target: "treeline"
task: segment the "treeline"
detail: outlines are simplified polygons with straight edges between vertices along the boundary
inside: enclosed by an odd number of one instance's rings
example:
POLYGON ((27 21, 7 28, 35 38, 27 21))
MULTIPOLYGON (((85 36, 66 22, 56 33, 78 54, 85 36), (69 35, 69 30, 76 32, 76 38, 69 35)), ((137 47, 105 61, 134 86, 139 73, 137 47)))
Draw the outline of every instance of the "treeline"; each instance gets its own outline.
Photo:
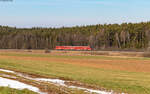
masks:
POLYGON ((52 49, 57 45, 58 46, 85 46, 89 45, 90 46, 95 50, 106 49, 110 48, 121 49, 143 49, 148 47, 148 43, 150 39, 150 22, 145 22, 140 23, 124 23, 120 25, 118 24, 93 25, 87 26, 73 27, 67 28, 69 27, 55 28, 15 28, 4 26, 0 26, 0 48, 3 49, 43 49, 47 48, 52 49))

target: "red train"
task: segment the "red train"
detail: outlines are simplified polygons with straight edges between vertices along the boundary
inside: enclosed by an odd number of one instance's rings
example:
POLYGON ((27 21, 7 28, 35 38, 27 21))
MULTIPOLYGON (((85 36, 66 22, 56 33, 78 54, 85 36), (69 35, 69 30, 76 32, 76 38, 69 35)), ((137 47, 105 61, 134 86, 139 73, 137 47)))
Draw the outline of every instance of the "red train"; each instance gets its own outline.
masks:
POLYGON ((56 46, 55 49, 58 50, 88 50, 88 51, 92 50, 90 46, 56 46))

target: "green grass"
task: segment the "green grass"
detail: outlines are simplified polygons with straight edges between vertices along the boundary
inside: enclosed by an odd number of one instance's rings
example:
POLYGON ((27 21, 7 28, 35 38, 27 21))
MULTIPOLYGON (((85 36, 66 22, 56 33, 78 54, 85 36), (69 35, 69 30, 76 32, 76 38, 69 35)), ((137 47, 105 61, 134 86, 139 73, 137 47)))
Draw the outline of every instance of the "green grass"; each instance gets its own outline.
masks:
MULTIPOLYGON (((24 72, 37 74, 45 76, 54 77, 62 77, 68 79, 77 80, 84 83, 95 85, 106 88, 109 90, 113 89, 114 90, 120 92, 126 92, 132 94, 150 94, 150 73, 137 72, 133 72, 114 70, 109 70, 98 68, 89 67, 81 66, 77 65, 67 64, 63 62, 53 62, 33 60, 25 60, 7 59, 0 59, 0 68, 5 68, 20 71, 24 72)), ((74 58, 78 59, 89 58, 95 59, 99 58, 99 59, 103 58, 108 59, 106 58, 112 59, 112 58, 107 57, 103 57, 97 56, 96 57, 92 56, 93 57, 87 56, 58 56, 42 55, 38 55, 32 54, 34 55, 24 54, 5 54, 5 56, 17 56, 22 57, 20 56, 37 57, 47 57, 66 58, 74 58)), ((113 58, 113 59, 117 59, 118 58, 113 58)))
POLYGON ((0 87, 0 94, 38 94, 31 91, 24 89, 25 90, 20 90, 12 89, 8 87, 0 87))

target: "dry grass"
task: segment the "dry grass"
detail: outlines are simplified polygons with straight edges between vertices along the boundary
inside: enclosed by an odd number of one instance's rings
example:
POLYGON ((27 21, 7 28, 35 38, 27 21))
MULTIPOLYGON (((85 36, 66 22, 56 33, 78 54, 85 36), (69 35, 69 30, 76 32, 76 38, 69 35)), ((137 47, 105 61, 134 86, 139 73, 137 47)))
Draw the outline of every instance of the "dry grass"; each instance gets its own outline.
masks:
POLYGON ((137 52, 123 51, 62 51, 52 50, 50 51, 48 49, 42 50, 25 50, 19 49, 21 50, 9 49, 7 50, 3 49, 5 50, 0 50, 0 52, 5 53, 17 53, 32 54, 44 54, 48 52, 49 54, 49 51, 52 56, 53 55, 65 55, 78 56, 76 55, 83 56, 94 55, 98 55, 102 56, 100 55, 105 56, 119 56, 134 57, 143 57, 144 52, 137 52))
POLYGON ((8 59, 6 58, 17 60, 22 60, 35 61, 39 61, 43 62, 41 61, 50 62, 61 62, 67 64, 71 64, 83 66, 88 67, 98 68, 109 69, 118 70, 122 70, 126 71, 127 70, 131 72, 150 72, 150 60, 145 60, 141 59, 141 61, 139 58, 139 60, 127 58, 126 57, 122 58, 123 57, 117 57, 119 59, 115 59, 116 57, 107 57, 103 58, 103 57, 92 58, 88 58, 88 56, 84 58, 80 59, 81 58, 67 58, 68 56, 62 58, 58 58, 58 56, 54 57, 50 55, 50 57, 36 57, 20 56, 21 57, 17 56, 6 56, 2 55, 1 54, 0 59, 8 59))

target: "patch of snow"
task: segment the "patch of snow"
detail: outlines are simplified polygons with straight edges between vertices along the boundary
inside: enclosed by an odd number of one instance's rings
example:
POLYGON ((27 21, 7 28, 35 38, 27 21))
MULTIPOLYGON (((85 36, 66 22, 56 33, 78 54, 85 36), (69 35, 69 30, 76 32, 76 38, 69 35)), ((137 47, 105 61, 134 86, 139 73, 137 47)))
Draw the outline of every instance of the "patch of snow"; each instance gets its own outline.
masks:
POLYGON ((2 69, 0 69, 0 71, 10 73, 14 73, 16 72, 8 70, 2 69))
POLYGON ((64 80, 56 79, 51 79, 39 78, 35 78, 35 80, 40 81, 50 82, 61 85, 62 86, 66 86, 65 83, 65 81, 64 80))
POLYGON ((11 88, 22 90, 22 89, 26 89, 36 92, 40 94, 46 94, 48 93, 40 92, 40 90, 38 88, 27 84, 22 83, 18 81, 8 79, 0 77, 0 86, 2 86, 7 87, 7 86, 11 88))
POLYGON ((32 78, 27 75, 25 75, 21 73, 15 73, 16 75, 30 80, 34 80, 34 78, 32 78))
POLYGON ((4 74, 0 74, 0 75, 4 77, 16 79, 17 77, 9 75, 4 74))
POLYGON ((111 92, 102 91, 98 90, 89 89, 80 87, 74 86, 69 86, 69 88, 79 89, 80 90, 84 90, 92 93, 103 94, 114 94, 113 91, 111 92))
POLYGON ((51 79, 39 78, 35 78, 35 80, 40 81, 50 82, 56 84, 70 88, 75 89, 83 90, 91 93, 104 94, 114 94, 112 90, 112 92, 108 92, 99 90, 89 89, 81 87, 75 86, 68 86, 66 85, 64 80, 56 79, 51 79))

